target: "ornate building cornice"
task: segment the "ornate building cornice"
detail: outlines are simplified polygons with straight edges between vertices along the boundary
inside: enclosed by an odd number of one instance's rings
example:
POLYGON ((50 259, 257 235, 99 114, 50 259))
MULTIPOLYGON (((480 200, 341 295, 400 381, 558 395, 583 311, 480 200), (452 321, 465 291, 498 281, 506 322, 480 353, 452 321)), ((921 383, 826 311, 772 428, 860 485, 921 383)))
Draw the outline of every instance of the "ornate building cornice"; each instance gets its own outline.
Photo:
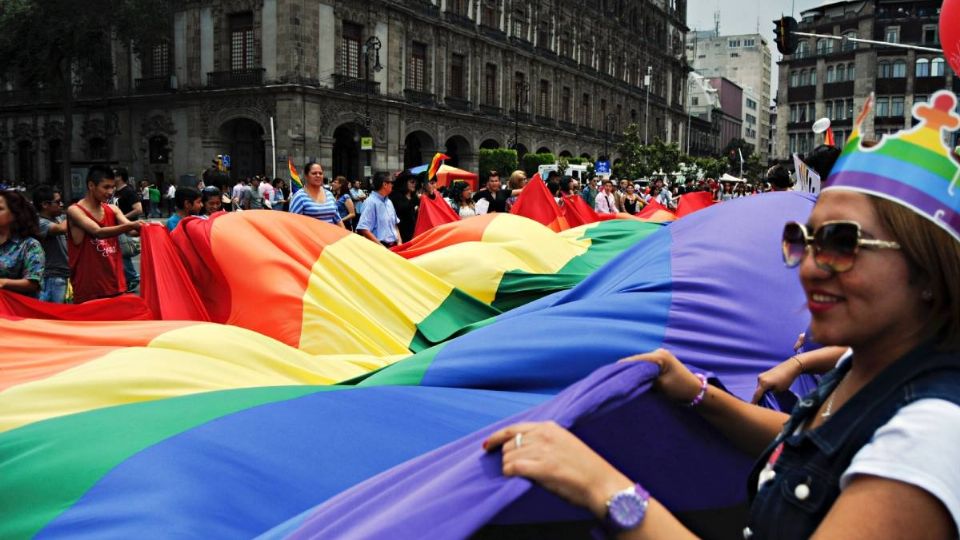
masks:
POLYGON ((143 121, 140 134, 142 138, 146 138, 157 135, 164 135, 170 137, 178 133, 174 125, 172 119, 168 116, 161 114, 151 116, 143 121))

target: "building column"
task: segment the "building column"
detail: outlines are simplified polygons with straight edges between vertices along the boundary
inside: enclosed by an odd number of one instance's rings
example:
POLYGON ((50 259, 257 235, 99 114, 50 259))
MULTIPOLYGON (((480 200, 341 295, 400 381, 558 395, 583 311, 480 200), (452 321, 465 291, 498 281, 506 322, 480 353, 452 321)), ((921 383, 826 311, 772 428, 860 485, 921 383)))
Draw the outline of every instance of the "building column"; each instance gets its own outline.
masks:
POLYGON ((277 79, 277 37, 278 31, 277 4, 277 0, 263 0, 263 5, 261 13, 261 24, 262 66, 265 70, 265 81, 273 81, 277 79))
POLYGON ((185 12, 179 11, 174 14, 174 65, 173 69, 174 81, 171 87, 175 89, 182 85, 188 84, 187 59, 186 15, 185 12))
MULTIPOLYGON (((335 16, 333 6, 321 2, 319 6, 318 75, 321 87, 333 87, 333 75, 335 71, 336 37, 336 29, 339 22, 335 16)), ((330 152, 328 159, 332 156, 332 145, 330 152)))
POLYGON ((208 73, 214 71, 214 28, 212 11, 212 7, 203 7, 200 11, 200 78, 201 86, 206 86, 208 73))
POLYGON ((320 137, 319 144, 319 162, 323 163, 327 167, 332 168, 333 158, 333 151, 335 139, 332 137, 320 137))

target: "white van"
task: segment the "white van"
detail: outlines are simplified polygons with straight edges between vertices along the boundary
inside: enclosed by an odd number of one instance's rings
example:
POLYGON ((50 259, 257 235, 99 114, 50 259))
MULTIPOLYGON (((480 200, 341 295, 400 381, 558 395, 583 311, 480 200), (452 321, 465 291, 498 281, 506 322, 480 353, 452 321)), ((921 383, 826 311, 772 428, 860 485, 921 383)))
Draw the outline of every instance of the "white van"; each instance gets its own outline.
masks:
MULTIPOLYGON (((564 174, 582 182, 587 177, 587 165, 568 164, 564 174)), ((555 164, 541 165, 538 167, 538 171, 541 177, 545 181, 550 172, 558 170, 558 164, 554 163, 555 164)))

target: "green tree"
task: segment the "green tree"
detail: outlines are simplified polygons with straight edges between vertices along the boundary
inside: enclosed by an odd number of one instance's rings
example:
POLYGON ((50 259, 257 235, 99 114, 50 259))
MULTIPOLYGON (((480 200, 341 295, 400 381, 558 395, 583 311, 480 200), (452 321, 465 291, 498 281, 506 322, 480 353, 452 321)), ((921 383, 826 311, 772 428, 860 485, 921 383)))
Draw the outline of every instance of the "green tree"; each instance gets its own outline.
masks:
POLYGON ((168 37, 172 22, 172 0, 89 0, 79 3, 72 0, 0 0, 0 78, 14 82, 17 88, 32 92, 36 95, 54 98, 60 103, 65 131, 63 179, 65 196, 69 195, 74 105, 78 91, 82 88, 86 96, 100 92, 105 98, 114 76, 111 52, 113 42, 125 45, 139 54, 168 37))
POLYGON ((751 153, 750 156, 745 159, 744 172, 745 178, 746 178, 752 181, 757 181, 764 177, 766 171, 766 167, 762 162, 758 153, 751 153))
POLYGON ((614 173, 617 177, 634 179, 651 176, 654 172, 661 171, 668 173, 676 171, 680 162, 688 162, 689 158, 682 153, 678 144, 674 143, 666 143, 659 139, 648 145, 642 144, 642 128, 636 124, 631 124, 625 129, 623 142, 617 147, 622 160, 614 166, 614 173))
POLYGON ((494 149, 479 149, 479 165, 480 183, 485 182, 487 173, 492 170, 498 171, 503 179, 509 176, 512 172, 518 168, 518 158, 516 150, 512 149, 498 148, 494 149))
POLYGON ((540 165, 548 165, 556 163, 556 158, 554 154, 550 153, 535 154, 529 153, 523 156, 522 161, 522 168, 529 178, 538 171, 540 165))
POLYGON ((726 170, 728 165, 726 160, 715 158, 717 157, 705 156, 703 157, 692 158, 694 162, 701 171, 704 177, 718 179, 726 170))
MULTIPOLYGON (((754 147, 741 138, 731 139, 721 152, 721 156, 725 157, 728 163, 728 171, 735 176, 741 176, 741 165, 743 169, 743 175, 747 177, 750 170, 748 166, 749 159, 754 153, 754 147), (742 154, 743 163, 741 164, 741 152, 742 154)), ((759 158, 755 162, 759 167, 759 158)))

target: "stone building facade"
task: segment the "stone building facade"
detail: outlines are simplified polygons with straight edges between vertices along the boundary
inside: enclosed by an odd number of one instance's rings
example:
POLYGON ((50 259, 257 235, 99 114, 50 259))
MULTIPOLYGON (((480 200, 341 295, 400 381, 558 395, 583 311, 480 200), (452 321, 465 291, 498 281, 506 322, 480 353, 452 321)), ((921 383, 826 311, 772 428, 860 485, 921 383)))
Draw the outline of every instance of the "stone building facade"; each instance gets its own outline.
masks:
MULTIPOLYGON (((810 130, 818 118, 830 117, 837 145, 842 145, 851 132, 854 120, 871 92, 875 94, 874 112, 864 121, 864 134, 871 139, 912 125, 911 109, 915 102, 923 101, 939 89, 960 89, 960 82, 941 54, 894 47, 808 37, 801 39, 797 51, 779 62, 779 77, 776 158, 786 160, 794 153, 806 153, 823 142, 823 138, 810 130)), ((859 38, 939 49, 938 23, 941 1, 859 0, 832 3, 802 12, 799 27, 800 32, 859 38)))
MULTIPOLYGON (((99 95, 78 95, 72 139, 75 176, 92 163, 127 165, 135 176, 164 182, 199 173, 220 153, 232 156, 231 175, 274 174, 284 177, 288 157, 298 165, 317 158, 333 173, 356 178, 373 171, 391 171, 427 162, 437 150, 452 156, 448 163, 476 171, 479 148, 514 147, 520 152, 549 151, 559 155, 596 157, 632 122, 647 126, 650 136, 681 143, 688 123, 683 104, 688 69, 683 54, 686 0, 608 0, 523 2, 519 0, 179 0, 167 40, 140 57, 118 42, 113 44, 114 82, 99 95)), ((63 118, 57 103, 6 84, 0 103, 0 177, 34 182, 51 180, 62 170, 63 118)))

